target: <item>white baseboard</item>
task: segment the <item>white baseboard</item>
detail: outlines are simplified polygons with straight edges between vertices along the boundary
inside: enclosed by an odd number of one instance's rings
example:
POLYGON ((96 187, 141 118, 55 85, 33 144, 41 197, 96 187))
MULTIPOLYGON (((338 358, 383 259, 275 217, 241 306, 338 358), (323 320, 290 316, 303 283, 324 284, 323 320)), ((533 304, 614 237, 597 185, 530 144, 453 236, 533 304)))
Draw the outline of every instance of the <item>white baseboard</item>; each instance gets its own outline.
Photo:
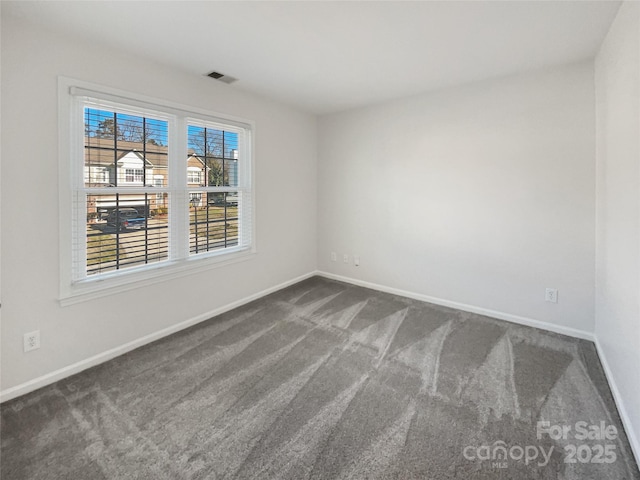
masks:
POLYGON ((150 334, 104 352, 18 385, 4 390, 0 392, 0 403, 10 400, 38 389, 124 354, 128 352, 216 316, 299 282, 316 275, 315 271, 306 274, 261 291, 257 293, 200 315, 150 334))
POLYGON ((322 271, 314 271, 282 283, 167 328, 158 331, 63 368, 0 392, 0 403, 10 400, 105 362, 142 346, 177 332, 299 282, 316 275, 380 291, 487 316, 583 339, 594 342, 613 395, 615 402, 637 463, 640 464, 640 441, 634 431, 627 411, 603 350, 596 336, 589 332, 556 325, 546 322, 438 298, 333 274, 322 271))
POLYGON ((317 275, 336 280, 380 291, 414 299, 438 305, 457 309, 519 324, 533 327, 569 336, 587 340, 594 341, 595 337, 593 333, 586 331, 558 325, 538 320, 466 304, 399 289, 343 276, 322 271, 318 271, 317 275))
POLYGON ((640 466, 640 441, 632 427, 631 421, 626 409, 616 382, 613 375, 606 356, 596 335, 595 345, 613 396, 619 414, 637 464, 640 466))

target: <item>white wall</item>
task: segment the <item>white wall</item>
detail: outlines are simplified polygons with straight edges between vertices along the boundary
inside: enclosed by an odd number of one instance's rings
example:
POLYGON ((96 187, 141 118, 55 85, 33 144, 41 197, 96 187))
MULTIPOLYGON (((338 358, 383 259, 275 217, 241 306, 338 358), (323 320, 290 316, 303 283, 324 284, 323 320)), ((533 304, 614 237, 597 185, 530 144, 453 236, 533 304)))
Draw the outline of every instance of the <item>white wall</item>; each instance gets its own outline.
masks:
POLYGON ((476 308, 548 323, 561 331, 594 331, 594 192, 595 138, 593 65, 589 62, 541 72, 479 83, 328 116, 319 119, 319 217, 319 270, 476 308), (558 304, 544 302, 545 286, 559 289, 558 304), (359 254, 362 266, 342 263, 342 253, 359 254), (330 260, 331 251, 338 252, 338 263, 330 260))
POLYGON ((621 413, 627 423, 627 432, 640 462, 640 328, 640 61, 640 4, 636 2, 624 2, 596 58, 597 140, 597 238, 596 261, 596 321, 595 330, 601 353, 609 370, 609 379, 616 394, 621 413))
POLYGON ((2 390, 6 390, 152 333, 198 316, 315 270, 316 262, 316 118, 275 103, 240 92, 241 85, 229 87, 205 77, 190 75, 81 40, 62 37, 6 16, 2 20, 2 287, 2 390), (58 182, 57 79, 58 74, 255 121, 257 221, 257 255, 251 260, 111 296, 66 307, 59 306, 58 182), (41 331, 42 348, 26 354, 22 352, 22 334, 37 329, 41 331))

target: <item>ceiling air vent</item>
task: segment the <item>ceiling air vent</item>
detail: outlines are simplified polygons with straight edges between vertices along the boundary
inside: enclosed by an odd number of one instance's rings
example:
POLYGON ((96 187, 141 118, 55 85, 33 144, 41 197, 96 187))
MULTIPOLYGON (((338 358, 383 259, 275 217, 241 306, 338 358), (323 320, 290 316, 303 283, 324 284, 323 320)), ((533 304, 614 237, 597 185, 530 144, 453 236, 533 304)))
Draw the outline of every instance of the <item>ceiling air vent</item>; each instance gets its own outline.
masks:
POLYGON ((224 83, 230 84, 236 81, 237 81, 237 79, 233 77, 214 71, 206 75, 208 76, 224 83))

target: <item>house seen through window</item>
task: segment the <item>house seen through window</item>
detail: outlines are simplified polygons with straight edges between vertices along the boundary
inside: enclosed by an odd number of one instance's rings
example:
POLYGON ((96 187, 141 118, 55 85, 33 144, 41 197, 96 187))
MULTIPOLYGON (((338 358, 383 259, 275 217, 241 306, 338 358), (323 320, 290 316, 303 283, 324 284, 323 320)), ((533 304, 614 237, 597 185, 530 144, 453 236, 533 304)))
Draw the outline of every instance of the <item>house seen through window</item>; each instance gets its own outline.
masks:
POLYGON ((80 97, 83 119, 82 175, 83 183, 77 189, 76 217, 87 218, 81 229, 75 232, 76 238, 82 238, 81 258, 75 258, 73 279, 77 281, 103 275, 131 271, 153 264, 174 263, 194 257, 239 251, 251 246, 251 184, 249 152, 245 151, 250 130, 245 126, 227 125, 218 118, 189 117, 188 113, 145 109, 87 97, 80 97), (181 146, 181 153, 176 155, 176 146, 181 146))

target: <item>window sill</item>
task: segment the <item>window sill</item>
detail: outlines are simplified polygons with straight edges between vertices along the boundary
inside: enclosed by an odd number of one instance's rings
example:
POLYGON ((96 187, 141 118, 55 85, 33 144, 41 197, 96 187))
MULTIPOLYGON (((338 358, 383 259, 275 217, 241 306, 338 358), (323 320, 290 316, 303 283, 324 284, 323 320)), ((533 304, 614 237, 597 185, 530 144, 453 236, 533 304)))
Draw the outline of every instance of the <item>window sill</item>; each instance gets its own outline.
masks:
POLYGON ((249 260, 255 255, 255 250, 251 248, 240 248, 235 251, 216 252, 206 256, 198 257, 191 257, 185 260, 174 262, 167 262, 130 269, 129 271, 103 275, 76 282, 62 291, 59 300, 61 306, 67 306, 131 290, 137 288, 155 284, 169 280, 220 267, 249 260))

